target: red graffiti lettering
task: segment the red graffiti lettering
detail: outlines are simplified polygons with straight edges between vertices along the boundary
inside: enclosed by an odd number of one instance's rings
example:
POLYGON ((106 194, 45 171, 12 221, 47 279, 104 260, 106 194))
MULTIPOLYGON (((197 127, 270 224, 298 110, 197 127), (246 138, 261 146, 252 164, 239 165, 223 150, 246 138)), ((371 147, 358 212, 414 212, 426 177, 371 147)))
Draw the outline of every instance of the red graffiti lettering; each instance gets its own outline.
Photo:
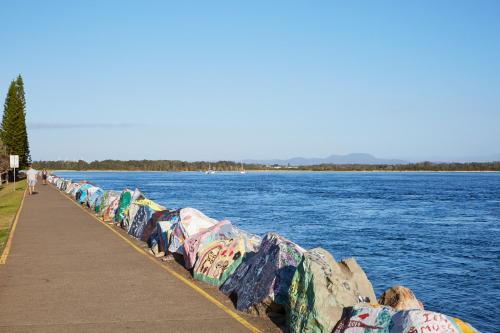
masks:
POLYGON ((420 328, 420 332, 422 333, 427 332, 431 332, 432 330, 430 326, 429 325, 427 326, 423 326, 420 328))

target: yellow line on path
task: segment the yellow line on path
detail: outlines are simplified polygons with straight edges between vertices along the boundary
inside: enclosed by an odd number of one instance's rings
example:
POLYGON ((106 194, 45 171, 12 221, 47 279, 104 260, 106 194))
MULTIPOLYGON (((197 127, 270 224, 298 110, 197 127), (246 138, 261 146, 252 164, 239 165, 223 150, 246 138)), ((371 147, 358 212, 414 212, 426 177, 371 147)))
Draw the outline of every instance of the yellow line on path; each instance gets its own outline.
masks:
POLYGON ((54 189, 69 200, 102 225, 106 227, 127 243, 134 249, 141 254, 185 284, 193 289, 209 301, 225 312, 241 324, 252 332, 257 333, 263 332, 257 328, 233 311, 188 279, 184 277, 167 266, 161 263, 135 244, 129 239, 116 230, 111 226, 105 223, 76 202, 56 188, 54 189))
POLYGON ((17 212, 15 216, 14 221, 11 228, 7 242, 2 255, 0 258, 0 265, 2 265, 6 264, 8 256, 9 255, 13 239, 14 234, 16 229, 20 214, 24 201, 26 194, 27 189, 25 189, 21 203, 17 212))

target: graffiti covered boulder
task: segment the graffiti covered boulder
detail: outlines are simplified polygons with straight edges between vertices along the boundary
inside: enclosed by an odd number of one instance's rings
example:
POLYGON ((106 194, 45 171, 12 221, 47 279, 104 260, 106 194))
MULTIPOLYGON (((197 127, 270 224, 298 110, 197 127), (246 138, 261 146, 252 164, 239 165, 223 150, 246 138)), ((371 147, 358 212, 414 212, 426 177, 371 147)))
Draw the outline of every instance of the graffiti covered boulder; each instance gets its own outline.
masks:
POLYGON ((86 204, 86 205, 89 209, 91 206, 91 200, 95 199, 94 193, 98 192, 103 190, 98 187, 95 186, 91 186, 91 187, 87 189, 87 193, 85 198, 82 203, 86 204))
POLYGON ((141 240, 147 243, 151 248, 155 245, 159 245, 159 250, 166 253, 168 246, 168 241, 169 237, 167 233, 175 223, 179 221, 180 214, 180 210, 165 209, 160 211, 154 212, 150 219, 147 222, 142 235, 141 240), (166 237, 162 241, 162 237, 166 237))
POLYGON ((87 190, 92 187, 94 187, 90 184, 86 183, 86 184, 81 185, 75 193, 75 200, 80 204, 81 204, 86 201, 87 195, 87 190))
POLYGON ((258 304, 263 302, 284 305, 288 304, 288 292, 292 278, 305 250, 296 244, 275 233, 267 233, 263 239, 258 252, 244 260, 230 277, 226 281, 221 287, 221 291, 228 295, 232 295, 236 297, 236 306, 238 310, 245 310, 250 311, 252 306, 259 313, 258 304))
POLYGON ((105 192, 99 208, 98 215, 105 221, 112 221, 114 217, 115 212, 118 206, 119 200, 121 193, 116 191, 109 190, 105 192))
POLYGON ((129 210, 129 218, 132 221, 129 228, 128 233, 134 237, 141 239, 145 228, 148 221, 152 216, 154 212, 162 211, 165 210, 165 207, 159 205, 152 201, 148 199, 141 199, 133 202, 129 210), (134 214, 131 212, 134 211, 134 214))
POLYGON ((166 208, 149 199, 145 198, 141 198, 134 201, 130 204, 128 216, 132 223, 138 211, 141 206, 147 206, 151 208, 154 212, 162 211, 166 210, 166 208))
POLYGON ((351 307, 346 307, 343 311, 342 316, 331 333, 389 333, 392 317, 396 311, 390 307, 384 306, 356 305, 351 307))
POLYGON ((121 223, 125 218, 125 214, 131 202, 132 196, 132 191, 128 189, 124 189, 121 193, 118 204, 118 206, 114 215, 114 222, 117 223, 121 223))
POLYGON ((65 193, 72 195, 73 191, 76 191, 74 190, 80 187, 80 184, 78 183, 72 183, 68 185, 65 191, 65 193))
POLYGON ((72 181, 70 180, 66 180, 62 186, 61 189, 62 191, 66 192, 68 187, 72 184, 72 181))
POLYGON ((226 220, 222 221, 187 238, 183 244, 184 263, 186 268, 189 269, 193 268, 195 264, 199 250, 203 250, 207 245, 219 240, 231 239, 237 237, 238 237, 238 230, 234 228, 230 221, 226 220))
POLYGON ((217 220, 208 217, 198 210, 193 208, 184 208, 180 210, 180 218, 179 222, 175 224, 171 233, 169 248, 168 250, 172 253, 176 253, 183 254, 183 245, 185 240, 191 236, 199 232, 207 229, 217 224, 217 220))
POLYGON ((179 221, 170 220, 172 221, 159 221, 158 223, 157 236, 152 243, 152 249, 157 245, 159 253, 163 253, 164 255, 168 254, 168 250, 173 229, 178 222, 179 221))
POLYGON ((361 302, 377 304, 373 288, 365 273, 353 258, 338 263, 329 252, 321 248, 315 248, 305 253, 293 277, 289 291, 290 303, 287 319, 290 332, 331 332, 337 322, 341 318, 344 307, 352 306, 361 302))
POLYGON ((67 180, 60 178, 48 176, 50 177, 47 178, 49 182, 53 184, 60 190, 65 192, 72 183, 72 181, 71 180, 67 180))
POLYGON ((104 197, 105 191, 101 189, 99 190, 101 191, 96 192, 91 200, 91 210, 96 214, 100 212, 101 207, 104 197))
POLYGON ((88 190, 88 193, 87 206, 92 209, 91 210, 95 212, 95 208, 99 200, 100 201, 101 200, 103 195, 104 195, 104 190, 98 187, 95 187, 88 190))
POLYGON ((203 281, 216 286, 222 285, 227 279, 238 267, 241 263, 246 253, 245 239, 241 237, 240 238, 215 240, 198 253, 198 260, 197 260, 193 270, 193 275, 196 280, 203 281))
POLYGON ((130 193, 130 197, 126 203, 121 201, 118 209, 117 214, 121 214, 118 222, 122 228, 129 232, 135 216, 139 209, 140 205, 133 204, 137 201, 145 199, 144 194, 140 190, 136 188, 133 192, 130 193))
POLYGON ((432 332, 461 333, 478 333, 478 331, 468 324, 458 319, 439 313, 430 311, 413 309, 415 310, 407 310, 399 311, 392 316, 390 332, 393 333, 398 332, 409 333, 432 332))

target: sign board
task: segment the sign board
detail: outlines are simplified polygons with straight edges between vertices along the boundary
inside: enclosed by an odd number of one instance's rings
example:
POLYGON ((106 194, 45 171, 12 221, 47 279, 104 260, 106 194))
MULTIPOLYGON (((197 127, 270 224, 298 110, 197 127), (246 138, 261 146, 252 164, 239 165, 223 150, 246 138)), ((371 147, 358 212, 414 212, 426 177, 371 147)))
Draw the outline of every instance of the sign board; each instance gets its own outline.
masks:
POLYGON ((19 168, 19 155, 10 155, 10 167, 13 168, 19 168))

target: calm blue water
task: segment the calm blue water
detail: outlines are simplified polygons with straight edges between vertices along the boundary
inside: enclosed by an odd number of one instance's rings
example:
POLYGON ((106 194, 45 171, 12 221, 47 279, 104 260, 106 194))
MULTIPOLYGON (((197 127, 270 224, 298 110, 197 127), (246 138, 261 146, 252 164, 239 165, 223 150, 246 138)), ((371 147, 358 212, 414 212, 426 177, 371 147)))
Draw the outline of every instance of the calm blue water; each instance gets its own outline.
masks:
POLYGON ((500 173, 248 173, 243 175, 234 173, 220 173, 213 175, 197 173, 97 172, 57 172, 58 175, 76 180, 87 179, 105 189, 121 190, 126 187, 139 187, 150 198, 171 208, 194 207, 217 219, 228 219, 242 228, 261 235, 274 230, 306 248, 321 247, 328 249, 337 260, 354 255, 372 282, 378 297, 389 286, 401 284, 411 288, 428 309, 460 317, 484 332, 499 332, 500 321, 497 310, 500 303, 500 173))

